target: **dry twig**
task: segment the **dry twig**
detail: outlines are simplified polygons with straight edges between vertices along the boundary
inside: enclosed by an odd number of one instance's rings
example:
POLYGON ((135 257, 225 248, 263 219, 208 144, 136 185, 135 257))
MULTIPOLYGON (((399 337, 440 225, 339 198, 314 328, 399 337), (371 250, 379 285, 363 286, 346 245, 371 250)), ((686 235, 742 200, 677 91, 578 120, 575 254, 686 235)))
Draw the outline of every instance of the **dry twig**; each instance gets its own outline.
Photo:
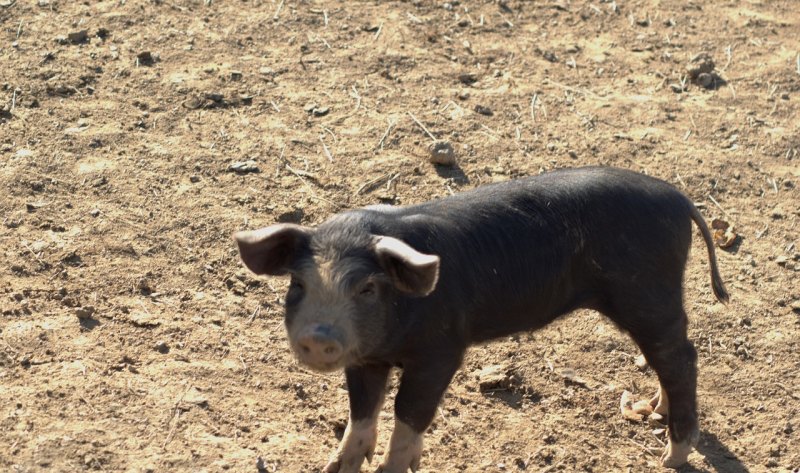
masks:
POLYGON ((435 142, 437 141, 436 137, 414 116, 411 112, 407 112, 409 116, 413 119, 416 124, 421 127, 424 132, 435 142))

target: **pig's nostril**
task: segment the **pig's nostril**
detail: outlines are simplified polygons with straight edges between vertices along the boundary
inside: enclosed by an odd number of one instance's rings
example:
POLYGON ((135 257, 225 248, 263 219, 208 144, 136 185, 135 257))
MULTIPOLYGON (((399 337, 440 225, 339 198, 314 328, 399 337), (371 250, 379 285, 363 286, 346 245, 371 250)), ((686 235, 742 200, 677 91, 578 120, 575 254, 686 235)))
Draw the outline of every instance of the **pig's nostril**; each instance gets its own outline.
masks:
POLYGON ((311 351, 310 347, 304 344, 300 346, 300 347, 304 354, 309 354, 311 351))

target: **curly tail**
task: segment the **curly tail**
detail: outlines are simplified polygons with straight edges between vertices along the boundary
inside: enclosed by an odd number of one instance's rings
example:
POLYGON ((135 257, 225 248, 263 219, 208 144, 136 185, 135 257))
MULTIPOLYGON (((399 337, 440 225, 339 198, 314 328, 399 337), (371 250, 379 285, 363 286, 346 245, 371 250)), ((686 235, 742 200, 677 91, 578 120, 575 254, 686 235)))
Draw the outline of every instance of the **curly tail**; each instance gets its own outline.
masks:
POLYGON ((689 204, 691 218, 696 223, 700 230, 707 247, 711 270, 711 278, 713 293, 720 302, 727 303, 729 300, 729 294, 725 288, 721 277, 718 268, 713 239, 705 220, 691 201, 689 204))

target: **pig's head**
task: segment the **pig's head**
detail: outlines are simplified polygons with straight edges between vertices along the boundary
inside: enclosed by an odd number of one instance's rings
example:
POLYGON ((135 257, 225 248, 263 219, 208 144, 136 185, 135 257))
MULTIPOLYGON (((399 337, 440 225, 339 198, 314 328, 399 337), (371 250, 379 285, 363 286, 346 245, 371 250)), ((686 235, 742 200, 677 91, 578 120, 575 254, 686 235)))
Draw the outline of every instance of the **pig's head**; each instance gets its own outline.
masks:
POLYGON ((402 241, 392 237, 375 235, 345 219, 336 219, 315 229, 291 224, 277 224, 257 230, 237 232, 234 236, 243 262, 254 273, 262 275, 290 275, 291 281, 285 300, 285 321, 291 346, 300 362, 318 371, 330 371, 354 364, 380 347, 392 305, 398 296, 426 296, 434 290, 438 279, 439 256, 420 253, 402 241))

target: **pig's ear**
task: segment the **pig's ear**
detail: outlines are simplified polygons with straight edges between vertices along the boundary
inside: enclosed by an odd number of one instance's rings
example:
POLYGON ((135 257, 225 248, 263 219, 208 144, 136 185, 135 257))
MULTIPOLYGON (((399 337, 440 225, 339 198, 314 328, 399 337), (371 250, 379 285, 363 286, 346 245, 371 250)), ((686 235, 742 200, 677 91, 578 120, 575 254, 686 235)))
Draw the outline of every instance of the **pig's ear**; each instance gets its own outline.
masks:
POLYGON ((247 267, 256 274, 280 275, 285 274, 294 261, 301 249, 307 246, 311 233, 311 229, 302 226, 291 224, 277 224, 252 231, 241 231, 234 234, 234 238, 237 244, 241 258, 247 267))
POLYGON ((421 253, 405 243, 395 238, 385 236, 381 236, 376 238, 375 249, 380 263, 392 280, 396 288, 404 292, 420 296, 429 295, 435 288, 438 280, 440 261, 439 256, 421 253))

